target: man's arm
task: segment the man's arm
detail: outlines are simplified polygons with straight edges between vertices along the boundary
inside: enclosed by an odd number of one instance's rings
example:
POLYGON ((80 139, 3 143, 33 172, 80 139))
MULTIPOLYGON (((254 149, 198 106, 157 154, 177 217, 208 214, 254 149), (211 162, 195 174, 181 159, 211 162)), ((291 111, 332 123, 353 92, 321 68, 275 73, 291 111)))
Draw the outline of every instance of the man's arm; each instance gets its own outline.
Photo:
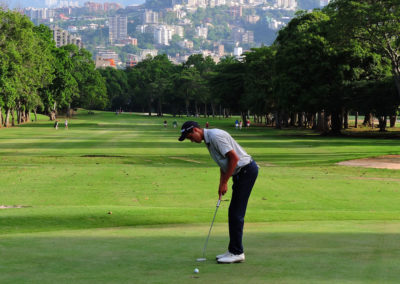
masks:
POLYGON ((228 167, 227 172, 223 172, 221 168, 220 171, 220 177, 219 194, 219 198, 226 193, 228 189, 227 184, 229 179, 232 175, 234 171, 239 160, 238 156, 234 150, 230 150, 226 155, 228 159, 228 167))

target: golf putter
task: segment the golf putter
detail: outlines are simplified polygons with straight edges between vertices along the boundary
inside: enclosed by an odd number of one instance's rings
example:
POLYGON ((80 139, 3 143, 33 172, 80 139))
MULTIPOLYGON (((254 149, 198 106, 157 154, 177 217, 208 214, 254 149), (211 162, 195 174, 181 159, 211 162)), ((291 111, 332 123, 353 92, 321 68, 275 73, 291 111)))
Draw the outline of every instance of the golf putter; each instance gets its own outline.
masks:
POLYGON ((203 250, 203 254, 202 258, 197 258, 198 263, 199 262, 203 262, 206 261, 205 253, 209 238, 213 225, 218 209, 220 205, 221 200, 220 197, 217 203, 216 208, 214 215, 209 231, 208 235, 205 242, 203 250))

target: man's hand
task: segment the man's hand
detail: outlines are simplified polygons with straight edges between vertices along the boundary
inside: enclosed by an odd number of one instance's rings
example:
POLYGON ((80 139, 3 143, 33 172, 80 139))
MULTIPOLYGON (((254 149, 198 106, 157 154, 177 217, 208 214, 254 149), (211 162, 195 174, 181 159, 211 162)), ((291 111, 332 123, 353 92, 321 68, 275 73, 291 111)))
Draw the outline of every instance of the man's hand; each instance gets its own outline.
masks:
POLYGON ((228 189, 227 184, 228 183, 220 183, 219 188, 219 197, 221 200, 222 195, 225 195, 228 189))

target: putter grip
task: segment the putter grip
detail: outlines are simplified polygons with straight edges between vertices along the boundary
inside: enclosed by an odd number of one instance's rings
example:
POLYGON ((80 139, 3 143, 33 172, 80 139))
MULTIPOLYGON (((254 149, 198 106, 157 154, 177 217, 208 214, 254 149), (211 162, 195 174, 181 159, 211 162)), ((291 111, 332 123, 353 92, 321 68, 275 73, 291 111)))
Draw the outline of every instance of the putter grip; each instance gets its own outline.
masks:
POLYGON ((219 199, 217 203, 216 207, 219 207, 221 202, 221 199, 219 199))

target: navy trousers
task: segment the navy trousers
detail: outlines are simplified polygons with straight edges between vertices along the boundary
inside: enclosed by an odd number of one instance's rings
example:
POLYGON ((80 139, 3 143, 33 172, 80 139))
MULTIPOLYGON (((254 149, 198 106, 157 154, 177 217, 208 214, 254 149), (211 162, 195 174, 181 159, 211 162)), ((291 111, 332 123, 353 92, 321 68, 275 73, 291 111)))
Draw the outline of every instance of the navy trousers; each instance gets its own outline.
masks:
POLYGON ((231 253, 235 254, 239 254, 243 253, 243 247, 242 243, 243 233, 244 219, 247 207, 248 200, 255 182, 258 175, 258 166, 253 160, 251 163, 242 168, 240 172, 233 176, 232 197, 231 202, 229 208, 229 229, 230 241, 228 249, 231 253))

